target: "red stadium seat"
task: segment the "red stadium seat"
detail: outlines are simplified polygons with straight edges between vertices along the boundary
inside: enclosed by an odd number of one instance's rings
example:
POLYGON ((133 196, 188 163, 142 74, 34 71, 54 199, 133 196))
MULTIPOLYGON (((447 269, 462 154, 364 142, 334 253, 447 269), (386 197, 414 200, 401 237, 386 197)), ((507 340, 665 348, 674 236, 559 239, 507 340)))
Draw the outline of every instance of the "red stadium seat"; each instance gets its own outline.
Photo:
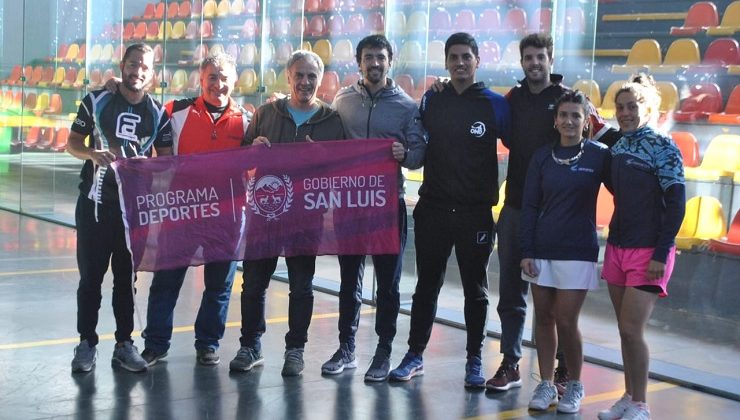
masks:
POLYGON ((721 112, 723 103, 719 86, 714 83, 708 83, 704 84, 699 84, 691 86, 690 91, 690 96, 683 100, 681 104, 680 110, 675 112, 673 116, 674 120, 682 122, 692 122, 703 119, 707 119, 709 114, 721 112))
POLYGON ((370 13, 366 22, 365 29, 368 32, 372 34, 380 34, 384 33, 385 28, 384 17, 381 12, 376 11, 370 13))
POLYGON ((329 70, 325 72, 317 93, 317 96, 323 101, 327 103, 331 103, 340 87, 339 78, 338 74, 334 71, 329 70))
POLYGON ((697 167, 700 163, 699 148, 697 139, 691 132, 670 132, 671 136, 676 145, 679 149, 681 153, 683 161, 683 165, 686 167, 697 167))
POLYGON ((468 9, 463 9, 458 12, 455 18, 453 27, 458 31, 471 33, 475 33, 477 29, 476 22, 476 18, 475 14, 472 10, 468 9))
MULTIPOLYGON (((185 0, 180 3, 180 4, 178 8, 178 15, 177 17, 181 19, 189 18, 191 15, 192 4, 190 0, 185 0)), ((199 1, 201 0, 197 0, 195 1, 199 1)))
POLYGON ((452 20, 450 14, 446 10, 442 9, 443 10, 438 10, 431 15, 429 27, 432 30, 439 36, 445 36, 452 33, 452 20))
POLYGON ((344 19, 342 15, 338 14, 330 15, 327 25, 327 29, 329 37, 336 37, 341 36, 344 32, 344 19))
POLYGON ((325 36, 327 28, 326 27, 326 23, 324 17, 321 15, 313 15, 310 20, 306 31, 306 35, 316 37, 325 36))
POLYGON ((143 19, 154 19, 155 15, 155 5, 152 3, 147 3, 145 6, 144 12, 142 16, 140 17, 143 19))
POLYGON ((548 33, 551 31, 552 21, 552 9, 548 7, 536 9, 530 18, 529 23, 528 30, 532 32, 548 33))
POLYGON ((740 48, 737 40, 733 38, 719 38, 711 42, 704 53, 704 57, 701 64, 692 66, 688 69, 692 73, 697 73, 714 74, 725 71, 731 66, 740 66, 740 48))
POLYGON ((501 17, 499 11, 495 9, 486 9, 481 12, 481 16, 478 20, 477 27, 478 32, 481 33, 492 34, 498 32, 501 28, 501 17))
POLYGON ((669 34, 676 36, 689 36, 694 35, 710 26, 717 26, 719 23, 719 15, 715 4, 710 1, 702 1, 692 4, 689 9, 683 25, 679 27, 672 27, 669 34))
POLYGON ((566 9, 565 24, 565 33, 583 34, 585 31, 585 17, 583 9, 581 7, 575 6, 566 9))
POLYGON ((509 10, 503 20, 502 25, 502 31, 507 33, 519 36, 523 35, 527 29, 527 18, 525 10, 517 7, 509 9, 509 10))
POLYGON ((363 15, 359 13, 355 13, 350 15, 347 20, 345 24, 344 29, 345 34, 351 35, 360 34, 365 31, 365 24, 363 15))
POLYGON ((360 74, 356 72, 348 72, 344 77, 341 83, 341 87, 350 86, 358 82, 361 78, 360 74))
POLYGON ((613 196, 602 183, 597 198, 596 221, 597 229, 601 230, 608 227, 614 210, 614 201, 613 196))
POLYGON ((740 256, 740 210, 735 215, 730 226, 726 237, 718 239, 710 239, 708 245, 710 250, 715 252, 731 254, 736 256, 740 256))
POLYGON ((65 150, 69 135, 69 128, 65 127, 58 129, 56 137, 50 148, 51 150, 60 152, 65 150))
POLYGON ((740 124, 740 85, 736 85, 731 93, 724 110, 724 112, 710 114, 708 118, 710 123, 725 124, 740 124))
POLYGON ((174 19, 178 17, 179 13, 179 4, 177 1, 173 1, 168 4, 167 9, 167 18, 170 19, 174 19))

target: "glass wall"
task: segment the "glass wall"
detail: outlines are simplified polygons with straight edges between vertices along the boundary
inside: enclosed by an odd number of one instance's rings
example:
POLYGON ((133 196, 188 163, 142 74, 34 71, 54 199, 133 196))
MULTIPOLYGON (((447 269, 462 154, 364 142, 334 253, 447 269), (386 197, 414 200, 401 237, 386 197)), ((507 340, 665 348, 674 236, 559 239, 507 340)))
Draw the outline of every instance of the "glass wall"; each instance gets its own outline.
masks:
MULTIPOLYGON (((518 39, 534 30, 552 34, 555 41, 555 73, 564 74, 566 84, 586 91, 602 116, 615 125, 613 91, 634 70, 649 71, 660 82, 663 99, 660 127, 671 134, 681 148, 687 170, 688 218, 679 236, 679 255, 668 298, 660 300, 648 328, 654 372, 703 385, 717 384, 740 395, 740 348, 735 338, 740 330, 740 312, 734 304, 740 260, 736 253, 708 249, 708 237, 727 235, 729 223, 740 209, 740 178, 737 104, 740 60, 737 56, 737 39, 719 24, 730 0, 717 1, 719 29, 686 28, 684 22, 693 1, 482 0, 188 0, 163 2, 140 0, 0 0, 0 207, 72 225, 81 162, 63 151, 81 97, 119 73, 118 66, 124 48, 134 42, 148 42, 156 51, 156 81, 151 90, 161 102, 199 94, 198 64, 207 54, 224 50, 237 58, 239 77, 234 97, 247 108, 259 106, 271 96, 289 92, 284 66, 292 50, 308 48, 319 54, 327 67, 318 97, 329 103, 339 89, 360 79, 354 56, 356 43, 368 33, 385 33, 395 48, 390 76, 416 101, 438 76, 444 76, 444 41, 453 32, 468 31, 478 39, 481 62, 476 78, 503 95, 523 77, 519 61, 518 39), (637 54, 638 44, 652 47, 651 54, 637 54), (691 50, 679 55, 679 48, 691 50)), ((620 363, 618 333, 606 288, 590 293, 580 321, 589 357, 620 363)), ((423 171, 407 171, 409 228, 401 289, 404 309, 409 309, 416 278, 412 212, 423 171)), ((461 324, 463 297, 455 255, 451 257, 437 315, 461 324)), ((498 299, 498 260, 494 249, 489 268, 490 304, 488 329, 494 334, 501 332, 495 307, 498 299)), ((320 257, 316 285, 337 291, 339 275, 336 257, 320 257)), ((609 214, 609 197, 602 196, 597 217, 603 246, 609 214)), ((505 179, 508 157, 506 148, 498 148, 500 183, 505 179)), ((373 299, 372 265, 369 259, 364 296, 373 299)), ((533 321, 529 306, 527 326, 533 321)), ((532 339, 529 327, 524 339, 532 339)))

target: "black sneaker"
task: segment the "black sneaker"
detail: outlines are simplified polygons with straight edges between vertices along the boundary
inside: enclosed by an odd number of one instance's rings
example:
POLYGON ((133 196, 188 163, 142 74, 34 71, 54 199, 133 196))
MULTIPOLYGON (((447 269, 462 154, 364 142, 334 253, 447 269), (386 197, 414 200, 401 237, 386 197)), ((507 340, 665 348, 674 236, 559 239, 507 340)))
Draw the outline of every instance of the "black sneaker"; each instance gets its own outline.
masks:
POLYGON ((215 365, 220 362, 220 358, 218 354, 215 349, 208 347, 210 348, 198 349, 196 351, 196 358, 198 363, 202 365, 215 365))
POLYGON ((155 365, 158 361, 167 357, 168 353, 169 352, 159 353, 149 348, 146 348, 142 351, 141 356, 147 364, 147 366, 151 366, 155 365))

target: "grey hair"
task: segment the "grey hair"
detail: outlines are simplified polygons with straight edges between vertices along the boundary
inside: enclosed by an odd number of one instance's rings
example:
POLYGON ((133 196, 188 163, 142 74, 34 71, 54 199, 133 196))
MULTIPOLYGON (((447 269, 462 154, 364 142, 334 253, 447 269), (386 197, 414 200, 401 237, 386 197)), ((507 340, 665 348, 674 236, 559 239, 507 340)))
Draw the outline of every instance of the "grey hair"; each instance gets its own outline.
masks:
POLYGON ((200 72, 204 71, 207 67, 207 66, 212 65, 217 68, 223 68, 227 67, 232 68, 236 71, 236 59, 231 55, 227 53, 219 52, 213 55, 209 55, 205 58, 203 60, 200 65, 200 72))
POLYGON ((309 62, 313 61, 317 67, 321 75, 324 71, 324 65, 320 57, 315 53, 311 51, 305 50, 295 50, 292 54, 286 64, 286 70, 290 72, 290 68, 299 60, 304 60, 309 62))

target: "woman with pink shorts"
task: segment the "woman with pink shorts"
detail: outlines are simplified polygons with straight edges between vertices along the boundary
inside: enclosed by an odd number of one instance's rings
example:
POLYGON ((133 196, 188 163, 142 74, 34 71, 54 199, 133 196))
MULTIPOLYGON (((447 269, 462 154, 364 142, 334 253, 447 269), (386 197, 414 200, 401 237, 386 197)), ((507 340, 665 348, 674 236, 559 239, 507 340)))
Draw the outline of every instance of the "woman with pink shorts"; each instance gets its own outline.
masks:
POLYGON ((660 102, 660 96, 651 77, 641 74, 633 77, 617 91, 615 99, 617 120, 623 136, 612 149, 611 179, 614 191, 615 209, 609 228, 602 278, 606 280, 618 322, 625 376, 625 394, 610 409, 599 412, 599 420, 630 419, 650 419, 650 413, 646 400, 649 359, 649 351, 644 336, 644 331, 658 297, 667 296, 667 284, 674 266, 675 252, 674 240, 682 222, 685 210, 684 174, 680 151, 669 137, 651 128, 648 124, 657 113, 660 102))

